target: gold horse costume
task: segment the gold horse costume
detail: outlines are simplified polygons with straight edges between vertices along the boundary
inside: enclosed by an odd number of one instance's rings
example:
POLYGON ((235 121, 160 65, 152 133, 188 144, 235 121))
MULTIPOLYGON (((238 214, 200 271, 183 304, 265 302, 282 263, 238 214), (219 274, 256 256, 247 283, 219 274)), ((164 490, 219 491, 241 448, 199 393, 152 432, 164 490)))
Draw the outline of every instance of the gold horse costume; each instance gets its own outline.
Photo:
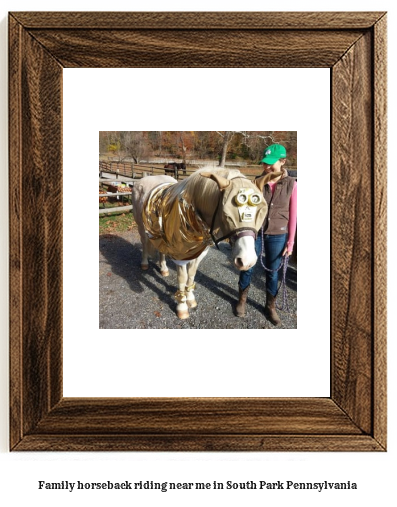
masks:
POLYGON ((143 207, 143 222, 146 233, 150 241, 157 250, 176 260, 188 261, 196 258, 209 246, 229 237, 237 231, 252 230, 256 234, 263 222, 267 212, 267 205, 261 194, 249 179, 239 176, 228 179, 209 173, 201 173, 205 182, 203 188, 193 187, 189 178, 177 184, 164 183, 154 188, 150 193, 143 207), (203 207, 211 210, 211 223, 203 220, 203 207), (209 181, 211 178, 217 185, 209 181))

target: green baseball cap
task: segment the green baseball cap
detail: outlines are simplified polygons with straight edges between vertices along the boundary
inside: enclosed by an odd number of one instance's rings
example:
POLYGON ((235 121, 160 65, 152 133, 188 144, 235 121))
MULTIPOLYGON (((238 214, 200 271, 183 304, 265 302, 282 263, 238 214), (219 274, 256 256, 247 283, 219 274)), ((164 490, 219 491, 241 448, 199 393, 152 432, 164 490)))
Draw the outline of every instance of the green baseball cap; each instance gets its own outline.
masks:
POLYGON ((269 165, 273 165, 275 163, 280 159, 286 158, 287 155, 285 147, 279 144, 275 144, 266 148, 263 154, 263 158, 261 162, 269 165))

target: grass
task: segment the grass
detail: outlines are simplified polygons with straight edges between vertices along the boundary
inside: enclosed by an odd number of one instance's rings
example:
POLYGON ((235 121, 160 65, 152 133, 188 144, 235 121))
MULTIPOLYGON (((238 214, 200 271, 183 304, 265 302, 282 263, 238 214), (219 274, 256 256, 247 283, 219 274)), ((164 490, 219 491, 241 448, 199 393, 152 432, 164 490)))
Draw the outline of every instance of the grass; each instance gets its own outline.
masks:
POLYGON ((99 234, 115 234, 129 231, 133 229, 135 225, 134 217, 132 212, 125 212, 127 213, 109 214, 99 215, 99 234))

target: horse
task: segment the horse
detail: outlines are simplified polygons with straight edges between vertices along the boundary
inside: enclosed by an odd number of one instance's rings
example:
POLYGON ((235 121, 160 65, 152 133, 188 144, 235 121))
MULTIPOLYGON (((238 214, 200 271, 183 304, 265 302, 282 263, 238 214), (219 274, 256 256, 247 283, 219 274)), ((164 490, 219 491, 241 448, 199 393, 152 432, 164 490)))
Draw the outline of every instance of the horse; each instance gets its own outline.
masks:
POLYGON ((171 173, 175 175, 175 177, 177 173, 176 172, 178 168, 176 163, 169 163, 164 166, 165 174, 166 175, 169 173, 171 173))
POLYGON ((168 172, 169 173, 173 173, 175 175, 177 175, 177 170, 181 170, 183 171, 183 175, 186 175, 186 164, 184 163, 179 163, 171 162, 173 163, 169 163, 164 166, 166 176, 168 172))
POLYGON ((186 175, 186 164, 184 163, 176 163, 176 165, 178 170, 182 170, 183 171, 183 175, 186 175))
POLYGON ((157 250, 160 254, 160 271, 162 276, 169 276, 165 255, 169 257, 176 263, 178 289, 175 295, 177 301, 176 314, 181 319, 189 318, 189 309, 197 306, 194 294, 195 285, 194 280, 198 267, 211 245, 229 238, 232 248, 233 265, 239 270, 246 270, 256 264, 255 239, 267 213, 267 204, 263 196, 263 188, 265 183, 280 173, 263 176, 253 183, 237 170, 202 168, 180 182, 169 176, 163 175, 145 177, 135 184, 132 193, 132 204, 142 245, 141 270, 147 270, 149 265, 149 257, 155 258, 157 250))

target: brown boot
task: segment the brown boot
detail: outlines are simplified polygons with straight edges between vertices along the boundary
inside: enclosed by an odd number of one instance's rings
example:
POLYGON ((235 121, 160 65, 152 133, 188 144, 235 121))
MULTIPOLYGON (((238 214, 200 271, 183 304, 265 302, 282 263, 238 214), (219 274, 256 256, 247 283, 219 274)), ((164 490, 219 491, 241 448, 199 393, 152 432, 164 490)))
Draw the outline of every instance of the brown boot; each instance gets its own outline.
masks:
POLYGON ((275 326, 279 325, 281 321, 276 311, 276 305, 275 307, 276 297, 271 294, 268 291, 266 294, 265 317, 275 326))
POLYGON ((244 317, 246 314, 246 304, 249 288, 251 286, 247 286, 243 291, 239 286, 239 300, 236 306, 236 316, 240 317, 244 317))

